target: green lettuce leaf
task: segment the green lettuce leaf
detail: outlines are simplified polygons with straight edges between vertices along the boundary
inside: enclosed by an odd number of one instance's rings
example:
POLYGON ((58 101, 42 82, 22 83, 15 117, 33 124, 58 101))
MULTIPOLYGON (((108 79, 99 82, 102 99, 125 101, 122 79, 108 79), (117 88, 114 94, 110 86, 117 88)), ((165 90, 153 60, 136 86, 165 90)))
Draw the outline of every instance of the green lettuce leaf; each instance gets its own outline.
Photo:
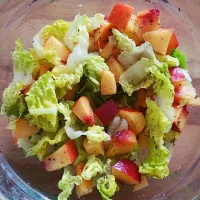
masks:
POLYGON ((85 62, 83 62, 76 67, 74 72, 73 73, 69 73, 65 70, 68 68, 64 67, 55 67, 52 71, 53 76, 54 78, 55 86, 57 87, 56 90, 57 98, 60 99, 65 95, 68 90, 72 89, 73 86, 79 83, 81 78, 83 74, 83 67, 85 64, 85 62))
POLYGON ((153 66, 149 68, 148 67, 147 71, 150 71, 155 80, 153 86, 154 92, 165 101, 167 109, 168 108, 170 108, 174 100, 174 87, 171 83, 169 78, 165 76, 165 74, 160 72, 156 66, 153 66))
POLYGON ((171 56, 178 59, 179 61, 179 65, 178 65, 180 68, 187 69, 187 61, 185 55, 178 49, 173 49, 171 52, 171 56))
POLYGON ((118 186, 116 182, 115 181, 115 177, 113 175, 109 175, 108 177, 105 176, 98 179, 97 182, 97 188, 99 191, 101 195, 103 200, 113 200, 111 199, 109 198, 111 197, 116 193, 114 192, 118 191, 118 186))
POLYGON ((65 143, 68 138, 63 127, 58 132, 54 133, 43 132, 41 135, 36 134, 29 139, 24 138, 20 138, 17 143, 19 148, 21 148, 24 150, 26 157, 31 156, 36 156, 40 159, 38 160, 42 160, 47 156, 53 152, 59 147, 63 144, 65 143), (56 147, 54 146, 56 143, 56 147))
POLYGON ((59 200, 67 200, 72 193, 73 189, 75 185, 80 185, 82 183, 82 179, 81 176, 77 175, 79 176, 74 176, 71 174, 69 169, 68 168, 64 168, 64 173, 61 180, 59 181, 58 186, 59 189, 63 191, 59 194, 58 199, 59 200))
POLYGON ((29 113, 27 116, 28 119, 31 124, 37 125, 38 128, 42 128, 44 131, 51 132, 56 132, 58 125, 58 101, 56 97, 54 79, 53 81, 52 74, 48 72, 42 76, 36 81, 34 82, 25 99, 27 104, 29 113))
POLYGON ((45 42, 45 40, 42 35, 43 31, 49 26, 44 26, 33 38, 33 46, 36 53, 39 59, 40 58, 42 60, 47 60, 50 64, 51 62, 52 66, 61 64, 60 63, 60 59, 61 61, 60 57, 57 56, 57 54, 56 50, 47 48, 44 48, 43 46, 45 42))
POLYGON ((152 78, 147 78, 149 79, 144 80, 145 78, 149 73, 147 70, 147 68, 151 67, 153 64, 151 60, 146 58, 142 58, 142 59, 133 65, 124 72, 120 77, 119 83, 120 83, 124 91, 130 96, 131 96, 134 91, 138 88, 144 87, 149 86, 151 85, 153 81, 152 78), (138 83, 140 86, 138 87, 138 83))
POLYGON ((98 28, 99 28, 104 21, 104 15, 98 13, 92 18, 88 18, 87 15, 79 15, 81 14, 76 15, 65 36, 65 42, 69 49, 70 48, 72 51, 74 48, 76 43, 80 43, 83 40, 88 40, 88 33, 89 33, 98 28))
POLYGON ((45 40, 52 36, 53 36, 59 40, 60 41, 62 41, 63 40, 66 33, 71 23, 72 22, 67 22, 63 20, 59 19, 55 21, 52 25, 47 25, 44 30, 43 28, 42 35, 42 36, 45 40))
POLYGON ((179 60, 178 59, 173 57, 169 55, 161 56, 163 55, 156 55, 157 59, 161 62, 165 62, 168 66, 169 67, 179 66, 179 60))
POLYGON ((96 55, 92 55, 88 57, 87 62, 87 63, 84 68, 84 75, 87 77, 90 84, 93 88, 93 92, 101 91, 100 90, 100 83, 102 71, 107 70, 109 70, 109 68, 104 61, 105 60, 101 57, 96 55))
POLYGON ((156 103, 148 98, 146 101, 147 105, 147 112, 145 117, 146 121, 146 127, 145 131, 149 136, 148 149, 148 153, 147 157, 139 168, 140 173, 148 175, 150 177, 158 178, 161 179, 167 176, 168 176, 169 172, 168 165, 168 160, 169 152, 166 147, 163 146, 164 142, 163 137, 164 139, 164 134, 168 128, 170 124, 170 122, 159 107, 158 107, 156 103))
POLYGON ((90 155, 92 156, 88 156, 88 160, 81 174, 82 177, 86 180, 91 180, 91 178, 96 176, 99 173, 100 174, 104 173, 104 163, 98 158, 94 156, 96 155, 90 155))
POLYGON ((14 78, 12 83, 20 82, 24 84, 24 85, 29 84, 32 80, 32 74, 34 67, 35 69, 36 64, 34 61, 30 52, 26 50, 25 51, 23 45, 21 42, 19 38, 18 38, 15 43, 16 43, 15 51, 12 54, 14 64, 13 69, 14 74, 14 78))
POLYGON ((44 57, 48 62, 53 64, 54 65, 59 65, 61 61, 61 58, 57 56, 57 54, 56 50, 53 49, 43 48, 42 47, 41 51, 44 57))
POLYGON ((168 143, 172 143, 175 142, 175 141, 178 137, 180 133, 173 130, 168 131, 170 132, 164 134, 164 141, 168 143))
POLYGON ((86 28, 87 26, 87 31, 90 33, 94 30, 98 28, 101 28, 99 27, 103 24, 105 16, 103 14, 99 13, 95 14, 94 17, 88 18, 87 19, 86 28))
POLYGON ((120 50, 130 52, 134 52, 134 49, 136 46, 135 42, 126 35, 122 33, 116 29, 113 29, 112 31, 115 37, 118 42, 118 48, 119 46, 120 50))
POLYGON ((76 139, 75 138, 75 142, 77 147, 78 152, 78 156, 75 161, 73 165, 75 166, 79 163, 85 161, 87 159, 87 155, 88 155, 84 149, 83 144, 83 139, 84 138, 80 137, 76 139))
POLYGON ((23 85, 18 83, 14 84, 11 84, 4 90, 2 99, 1 114, 6 114, 9 116, 13 115, 17 117, 21 117, 22 116, 26 113, 27 113, 27 108, 23 95, 21 94, 21 90, 23 87, 23 85))
POLYGON ((87 136, 89 144, 90 143, 96 143, 98 142, 110 140, 110 136, 104 131, 104 127, 98 126, 99 125, 95 125, 91 127, 88 127, 88 131, 80 130, 76 131, 73 127, 69 126, 65 126, 65 129, 67 134, 70 139, 75 139, 79 137, 84 135, 87 136))
POLYGON ((32 154, 32 155, 36 155, 39 159, 39 160, 43 160, 49 153, 47 148, 48 148, 49 145, 53 145, 57 144, 61 142, 64 143, 68 138, 65 132, 64 128, 61 128, 56 134, 53 138, 53 135, 55 134, 49 133, 45 133, 45 135, 39 140, 37 144, 33 146, 30 150, 32 154), (42 155, 41 153, 42 151, 42 155))

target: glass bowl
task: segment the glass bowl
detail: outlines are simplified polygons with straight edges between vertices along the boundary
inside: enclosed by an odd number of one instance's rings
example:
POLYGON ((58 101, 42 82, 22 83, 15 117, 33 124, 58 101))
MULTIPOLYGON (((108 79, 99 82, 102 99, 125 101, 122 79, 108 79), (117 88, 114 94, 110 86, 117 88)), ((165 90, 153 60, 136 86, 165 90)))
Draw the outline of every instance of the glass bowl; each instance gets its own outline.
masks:
MULTIPOLYGON (((77 13, 85 14, 86 12, 90 16, 98 12, 101 12, 107 15, 115 1, 95 0, 91 1, 87 0, 39 0, 25 1, 21 0, 9 1, 4 0, 0 2, 0 52, 1 56, 0 65, 0 88, 1 96, 4 89, 12 79, 12 60, 11 53, 14 48, 16 38, 20 37, 25 47, 30 48, 34 34, 42 27, 47 24, 51 24, 55 20, 60 18, 70 22, 77 13)), ((200 107, 189 107, 190 113, 189 119, 183 133, 182 132, 174 148, 174 152, 170 164, 170 176, 162 180, 150 180, 148 187, 133 193, 131 186, 123 186, 120 191, 114 196, 114 200, 118 200, 126 197, 127 200, 135 199, 142 200, 150 199, 163 200, 167 199, 178 200, 183 200, 196 199, 200 198, 200 126, 199 122, 200 116, 200 107)), ((57 184, 62 175, 62 171, 52 172, 46 172, 41 166, 38 160, 33 158, 27 158, 25 159, 20 149, 13 145, 10 131, 6 129, 8 119, 1 115, 0 123, 0 198, 7 199, 56 199, 56 195, 60 192, 57 188, 57 184)), ((200 37, 200 11, 199 13, 200 6, 197 0, 189 1, 176 0, 172 2, 167 0, 137 0, 133 1, 129 0, 123 0, 123 2, 135 7, 135 13, 140 10, 156 7, 160 9, 162 14, 161 20, 162 26, 167 27, 175 28, 178 39, 180 44, 179 48, 186 54, 188 59, 189 71, 193 79, 193 83, 200 95, 200 49, 199 45, 200 37)), ((101 199, 97 191, 84 197, 81 199, 101 199)), ((78 199, 76 195, 72 195, 70 199, 78 199)))

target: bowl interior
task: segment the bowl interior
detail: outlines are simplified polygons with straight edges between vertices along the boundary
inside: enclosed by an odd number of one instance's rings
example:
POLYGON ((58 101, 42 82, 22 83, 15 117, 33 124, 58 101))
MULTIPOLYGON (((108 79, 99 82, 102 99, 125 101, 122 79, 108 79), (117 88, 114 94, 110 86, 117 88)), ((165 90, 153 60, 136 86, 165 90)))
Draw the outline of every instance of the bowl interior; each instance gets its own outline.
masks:
MULTIPOLYGON (((42 27, 47 24, 51 24, 55 20, 60 18, 67 21, 72 21, 74 17, 77 13, 85 14, 86 13, 91 16, 98 12, 107 15, 115 1, 95 0, 91 1, 75 0, 77 1, 59 0, 23 1, 17 1, 4 2, 0 4, 1 11, 0 30, 0 51, 1 55, 0 70, 0 88, 1 96, 4 89, 12 79, 12 61, 11 52, 13 51, 16 38, 20 37, 22 42, 26 48, 30 48, 32 43, 32 39, 35 33, 42 27)), ((190 112, 190 116, 184 131, 179 138, 174 148, 174 152, 170 164, 170 176, 163 180, 149 180, 149 187, 133 193, 131 187, 123 186, 113 199, 122 199, 125 193, 127 200, 136 199, 144 200, 147 199, 171 199, 176 200, 180 199, 185 200, 195 198, 199 195, 200 189, 200 150, 199 146, 200 140, 200 135, 198 119, 200 118, 200 107, 189 108, 190 112)), ((179 48, 187 55, 188 61, 189 71, 193 79, 193 83, 197 90, 197 93, 200 94, 200 49, 196 41, 200 41, 200 37, 196 28, 192 21, 172 3, 168 1, 163 1, 135 0, 134 2, 130 0, 126 0, 122 2, 135 6, 135 12, 150 8, 159 8, 162 14, 161 21, 163 27, 174 28, 180 44, 179 48)), ((10 131, 6 129, 7 123, 7 118, 1 115, 0 122, 0 150, 6 161, 16 173, 21 178, 31 187, 47 194, 56 195, 58 194, 57 184, 62 175, 62 171, 47 173, 41 166, 38 160, 33 158, 24 158, 22 152, 13 145, 10 131)), ((101 199, 97 191, 82 199, 101 199)), ((75 194, 71 199, 78 199, 75 194)), ((7 178, 12 177, 11 172, 7 178)))

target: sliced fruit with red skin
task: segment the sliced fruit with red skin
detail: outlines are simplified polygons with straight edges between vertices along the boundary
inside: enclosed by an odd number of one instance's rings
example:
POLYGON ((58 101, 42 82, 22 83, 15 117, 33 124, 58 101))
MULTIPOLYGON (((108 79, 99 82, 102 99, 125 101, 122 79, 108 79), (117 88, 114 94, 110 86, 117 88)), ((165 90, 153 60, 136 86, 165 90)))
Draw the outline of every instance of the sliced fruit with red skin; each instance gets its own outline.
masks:
POLYGON ((117 2, 113 7, 110 14, 108 18, 108 21, 115 25, 118 28, 123 31, 125 30, 127 26, 132 14, 134 10, 134 8, 128 5, 121 3, 117 2))
POLYGON ((89 46, 88 50, 89 52, 93 52, 98 51, 99 47, 98 49, 98 42, 94 39, 96 38, 90 37, 89 40, 89 46))
POLYGON ((104 58, 104 59, 108 59, 112 53, 113 48, 114 47, 110 45, 109 42, 108 42, 105 47, 104 47, 100 53, 100 56, 104 58))
POLYGON ((167 51, 167 55, 170 55, 172 50, 173 49, 177 48, 179 44, 179 43, 175 34, 176 33, 173 33, 170 40, 167 51))
POLYGON ((95 31, 94 36, 95 40, 98 41, 108 41, 108 36, 111 36, 112 34, 112 28, 116 27, 111 23, 106 20, 101 26, 100 28, 95 31))
POLYGON ((37 79, 48 71, 50 71, 49 68, 44 65, 41 65, 37 76, 37 79))
POLYGON ((196 97, 198 98, 193 98, 188 101, 188 105, 195 106, 200 106, 200 98, 196 97))
POLYGON ((99 154, 104 155, 104 144, 103 142, 93 143, 88 143, 88 138, 85 138, 83 142, 83 145, 87 153, 91 155, 95 154, 99 154))
POLYGON ((56 50, 57 54, 57 56, 61 58, 61 60, 65 61, 66 62, 70 53, 70 50, 66 49, 68 48, 53 36, 51 36, 44 44, 44 48, 49 49, 51 49, 56 50))
POLYGON ((160 28, 160 29, 153 31, 144 33, 143 36, 144 40, 149 42, 151 45, 154 51, 155 51, 163 55, 167 55, 166 54, 168 50, 168 47, 170 43, 172 35, 174 34, 172 30, 168 29, 160 28))
POLYGON ((67 92, 63 97, 64 100, 70 100, 70 101, 74 100, 75 96, 77 92, 80 87, 80 86, 81 85, 77 84, 73 86, 71 90, 67 91, 67 92))
POLYGON ((30 84, 27 85, 22 88, 21 93, 26 96, 26 95, 30 89, 32 85, 35 81, 34 79, 30 84))
POLYGON ((186 107, 187 106, 182 106, 184 107, 174 107, 175 114, 175 118, 173 124, 172 129, 178 132, 182 132, 184 128, 188 118, 189 113, 186 107))
POLYGON ((131 15, 131 17, 127 26, 124 32, 129 38, 135 41, 136 45, 141 45, 143 42, 144 41, 140 39, 137 35, 135 29, 136 17, 135 15, 131 15))
POLYGON ((101 122, 103 125, 104 126, 109 124, 114 118, 118 113, 119 111, 117 104, 112 100, 110 100, 98 108, 95 112, 95 114, 101 122))
MULTIPOLYGON (((195 89, 192 85, 188 85, 180 84, 180 86, 177 86, 174 91, 175 91, 174 98, 174 102, 175 104, 179 104, 187 98, 189 100, 188 96, 189 98, 190 96, 190 100, 191 99, 195 98, 197 94, 196 95, 196 91, 195 89)), ((184 81, 183 83, 185 83, 184 81)))
POLYGON ((119 112, 119 116, 124 119, 128 122, 129 129, 135 133, 136 134, 141 133, 144 128, 146 124, 145 119, 143 113, 133 109, 127 108, 123 108, 125 109, 120 109, 119 112))
MULTIPOLYGON (((93 187, 94 183, 93 179, 89 180, 86 180, 82 178, 82 182, 81 184, 76 186, 76 193, 78 197, 81 197, 90 193, 93 191, 93 187)), ((76 175, 80 175, 81 177, 81 174, 84 168, 85 164, 86 163, 81 162, 77 164, 76 167, 76 175)))
POLYGON ((116 93, 117 89, 115 78, 114 74, 110 71, 103 71, 101 77, 101 94, 104 95, 112 95, 116 93))
POLYGON ((12 132, 13 138, 13 142, 15 143, 17 142, 19 138, 28 138, 33 135, 37 133, 38 131, 39 133, 39 129, 34 125, 30 125, 28 121, 29 120, 22 119, 18 119, 15 123, 15 128, 12 132))
POLYGON ((118 61, 114 56, 110 56, 107 62, 107 64, 109 67, 110 71, 114 74, 116 82, 118 83, 119 81, 120 76, 125 70, 124 68, 118 61))
POLYGON ((116 180, 124 184, 136 184, 141 183, 141 174, 139 173, 139 169, 137 165, 133 162, 127 159, 121 159, 123 160, 119 160, 113 167, 112 165, 112 174, 115 176, 116 180))
POLYGON ((169 71, 171 78, 171 80, 170 78, 172 84, 176 87, 180 85, 182 82, 186 80, 185 75, 182 70, 178 67, 172 67, 168 69, 170 70, 169 71))
POLYGON ((58 170, 68 165, 73 163, 76 159, 78 157, 78 153, 76 145, 73 140, 68 140, 65 144, 56 151, 44 159, 42 162, 43 167, 48 171, 53 171, 58 170))
POLYGON ((108 148, 106 154, 109 157, 118 155, 128 153, 133 151, 137 143, 136 137, 134 133, 132 131, 128 130, 124 130, 119 132, 112 136, 111 141, 109 141, 108 148))
POLYGON ((90 102, 88 98, 84 96, 81 97, 75 102, 73 106, 72 111, 80 120, 89 126, 95 125, 94 124, 94 120, 95 122, 93 112, 90 102))
POLYGON ((143 39, 143 35, 144 33, 156 30, 160 27, 160 11, 157 9, 153 9, 149 10, 145 10, 137 13, 137 15, 135 21, 135 31, 137 35, 141 41, 145 41, 143 39))
POLYGON ((140 190, 148 186, 149 186, 147 178, 145 175, 142 175, 141 178, 141 183, 139 183, 135 185, 134 186, 133 192, 140 190))

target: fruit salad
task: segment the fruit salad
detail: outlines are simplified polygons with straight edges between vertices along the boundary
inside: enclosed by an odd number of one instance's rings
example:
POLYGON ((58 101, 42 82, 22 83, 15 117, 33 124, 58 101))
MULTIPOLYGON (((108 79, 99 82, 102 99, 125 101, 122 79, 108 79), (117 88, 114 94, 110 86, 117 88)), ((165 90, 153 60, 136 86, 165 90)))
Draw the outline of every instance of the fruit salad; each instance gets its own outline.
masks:
POLYGON ((103 200, 109 200, 119 190, 122 184, 132 185, 134 191, 147 187, 149 178, 163 179, 169 175, 168 165, 172 154, 172 146, 183 130, 188 118, 188 105, 200 106, 200 102, 188 71, 186 58, 184 54, 178 47, 179 42, 174 29, 161 27, 160 16, 160 10, 153 9, 136 12, 133 7, 122 3, 116 3, 108 16, 98 13, 91 17, 84 15, 77 14, 73 21, 69 22, 59 19, 50 25, 45 25, 33 38, 32 48, 25 50, 20 40, 16 39, 16 47, 12 54, 13 60, 13 80, 3 92, 1 114, 6 114, 9 118, 8 128, 12 130, 13 143, 22 150, 26 157, 35 156, 47 172, 58 170, 64 170, 63 175, 58 183, 58 187, 61 191, 58 196, 58 200, 65 200, 69 198, 74 189, 78 197, 88 195, 96 186, 103 200))

